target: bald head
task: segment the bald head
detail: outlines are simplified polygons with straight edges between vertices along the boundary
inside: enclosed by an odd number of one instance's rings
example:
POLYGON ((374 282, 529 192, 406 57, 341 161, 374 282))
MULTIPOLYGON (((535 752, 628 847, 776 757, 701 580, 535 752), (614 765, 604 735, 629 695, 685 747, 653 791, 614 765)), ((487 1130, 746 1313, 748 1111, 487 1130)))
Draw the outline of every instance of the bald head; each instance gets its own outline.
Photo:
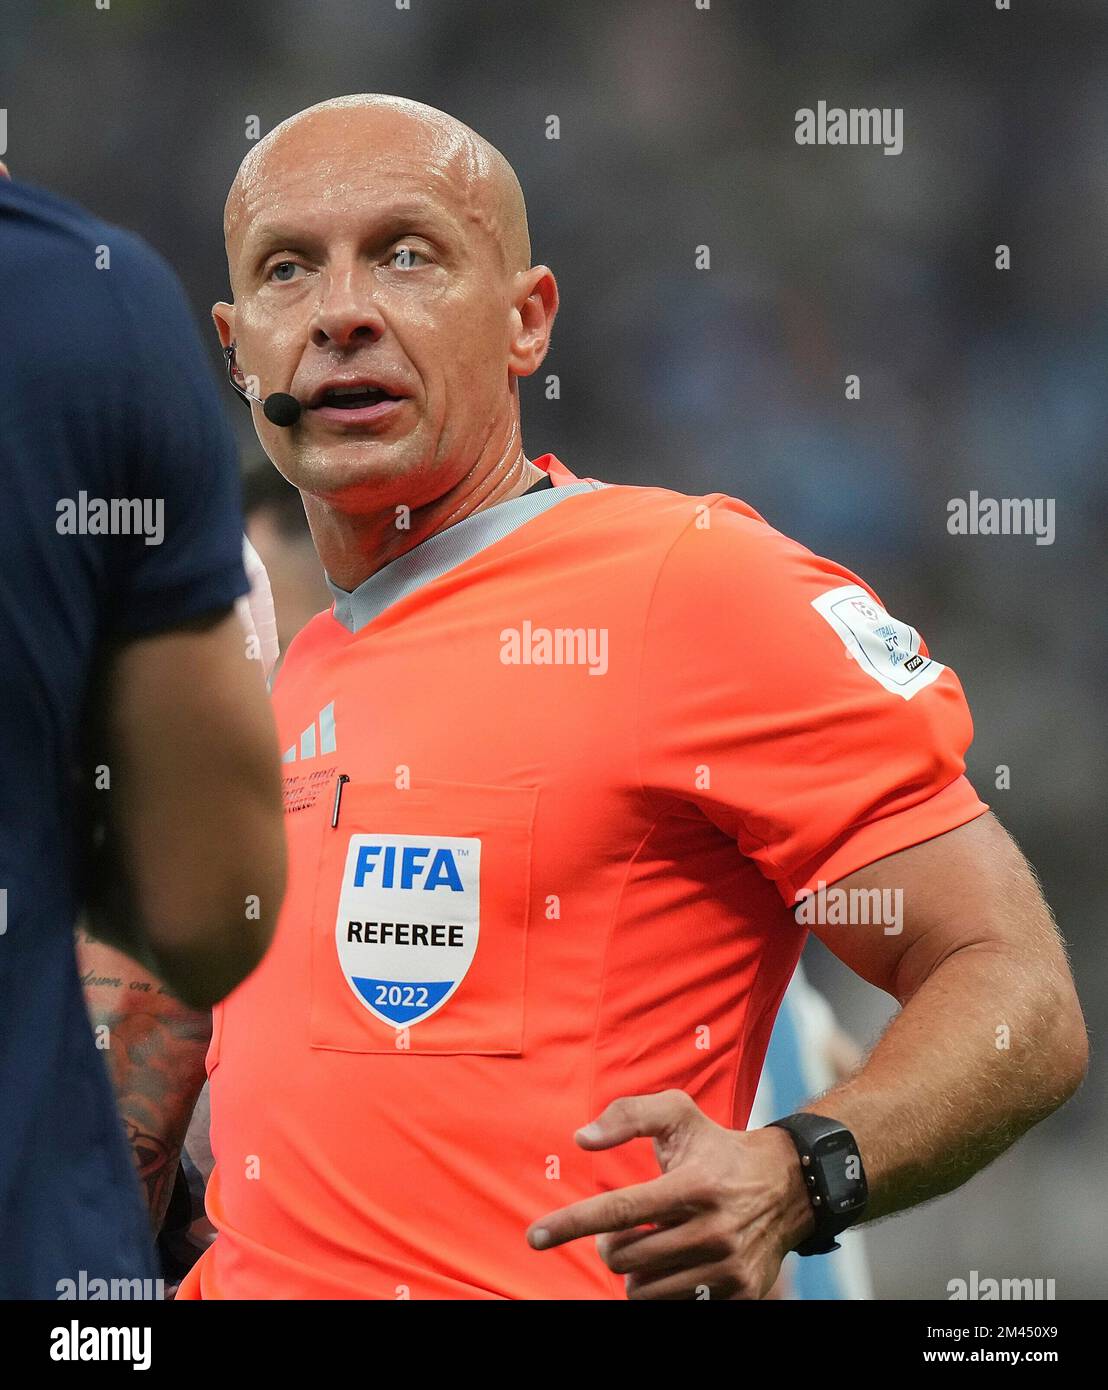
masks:
POLYGON ((239 167, 225 204, 224 231, 233 285, 241 242, 255 215, 280 203, 283 188, 291 191, 309 180, 319 181, 323 197, 341 201, 356 193, 360 178, 395 168, 407 172, 417 192, 444 202, 478 236, 486 238, 497 248, 504 271, 511 274, 528 269, 531 255, 525 200, 516 174, 502 153, 469 127, 448 114, 421 103, 390 95, 362 94, 336 98, 312 106, 280 123, 250 150, 239 167))
POLYGON ((224 212, 233 301, 212 308, 221 343, 255 397, 285 391, 303 405, 293 426, 277 427, 255 407, 255 427, 269 457, 319 512, 312 531, 334 525, 337 514, 387 516, 389 508, 440 504, 455 521, 449 498, 509 474, 522 481, 518 378, 531 376, 545 357, 558 302, 557 285, 548 266, 531 266, 525 204, 518 180, 503 155, 463 123, 429 106, 392 96, 364 95, 328 100, 283 122, 251 149, 237 173, 224 212))

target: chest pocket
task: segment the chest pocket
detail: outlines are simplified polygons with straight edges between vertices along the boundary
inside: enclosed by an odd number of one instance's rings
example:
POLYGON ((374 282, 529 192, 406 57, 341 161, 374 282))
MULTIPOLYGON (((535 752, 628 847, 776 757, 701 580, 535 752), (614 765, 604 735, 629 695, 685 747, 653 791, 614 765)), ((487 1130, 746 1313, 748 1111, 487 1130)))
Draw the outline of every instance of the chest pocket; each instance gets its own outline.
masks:
POLYGON ((399 790, 392 784, 351 781, 342 784, 335 826, 331 807, 322 827, 311 939, 310 1043, 312 1047, 361 1053, 522 1054, 525 980, 532 835, 538 789, 422 781, 416 789, 399 790))

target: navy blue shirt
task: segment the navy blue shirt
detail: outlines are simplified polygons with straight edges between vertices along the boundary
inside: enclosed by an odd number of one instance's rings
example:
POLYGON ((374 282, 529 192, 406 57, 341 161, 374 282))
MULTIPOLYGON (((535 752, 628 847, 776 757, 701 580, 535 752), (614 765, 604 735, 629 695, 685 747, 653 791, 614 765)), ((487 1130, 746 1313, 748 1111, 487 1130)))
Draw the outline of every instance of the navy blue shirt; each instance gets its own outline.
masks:
POLYGON ((82 848, 87 842, 81 799, 92 794, 93 768, 81 765, 86 714, 97 661, 109 643, 165 629, 230 606, 248 587, 242 564, 242 517, 235 447, 191 314, 176 276, 142 241, 43 191, 0 179, 0 1297, 57 1298, 60 1280, 155 1277, 148 1222, 102 1053, 94 1044, 76 968, 73 931, 80 907, 82 848))

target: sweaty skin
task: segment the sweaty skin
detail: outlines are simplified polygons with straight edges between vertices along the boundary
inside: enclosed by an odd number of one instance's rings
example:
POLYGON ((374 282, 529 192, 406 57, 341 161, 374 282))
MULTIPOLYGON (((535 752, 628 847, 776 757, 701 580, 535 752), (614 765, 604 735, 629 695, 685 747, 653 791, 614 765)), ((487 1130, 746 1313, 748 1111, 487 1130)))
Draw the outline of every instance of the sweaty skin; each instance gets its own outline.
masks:
POLYGON ((333 581, 348 590, 424 539, 476 511, 523 492, 542 476, 523 453, 517 380, 536 371, 545 356, 558 303, 556 280, 546 266, 531 267, 525 205, 517 179, 504 157, 468 127, 435 109, 395 97, 368 95, 341 98, 310 108, 279 125, 247 154, 232 185, 224 216, 233 304, 216 304, 213 315, 223 346, 235 341, 238 366, 263 395, 286 390, 308 406, 297 425, 281 430, 253 406, 255 427, 264 449, 281 473, 300 490, 319 556, 333 581), (370 376, 404 398, 387 419, 370 423, 325 416, 312 403, 326 381, 370 376))

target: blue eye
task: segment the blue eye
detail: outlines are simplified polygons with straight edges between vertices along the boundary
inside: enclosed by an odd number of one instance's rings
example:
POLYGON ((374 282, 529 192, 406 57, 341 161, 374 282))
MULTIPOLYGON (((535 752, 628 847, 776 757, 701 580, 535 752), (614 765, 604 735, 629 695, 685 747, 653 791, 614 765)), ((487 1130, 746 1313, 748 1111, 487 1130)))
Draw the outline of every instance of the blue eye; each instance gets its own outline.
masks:
POLYGON ((272 278, 282 283, 286 283, 293 278, 294 272, 299 268, 296 263, 289 261, 282 261, 274 265, 270 273, 272 278), (288 271, 290 274, 282 274, 283 271, 288 271))
POLYGON ((413 268, 413 258, 417 257, 425 262, 427 258, 423 254, 407 246, 400 246, 392 253, 391 260, 399 259, 398 268, 405 269, 413 268))

